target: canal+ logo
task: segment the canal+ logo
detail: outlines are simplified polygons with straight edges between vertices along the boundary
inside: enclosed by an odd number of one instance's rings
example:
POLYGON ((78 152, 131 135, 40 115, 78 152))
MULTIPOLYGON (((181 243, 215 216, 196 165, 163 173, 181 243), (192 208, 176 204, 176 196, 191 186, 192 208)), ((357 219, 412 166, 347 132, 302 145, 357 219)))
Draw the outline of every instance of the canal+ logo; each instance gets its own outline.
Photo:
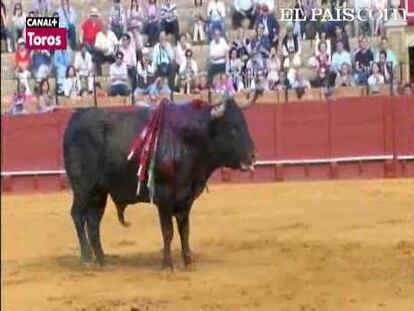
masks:
POLYGON ((26 44, 29 49, 36 50, 63 50, 67 48, 67 32, 66 28, 59 28, 59 17, 26 17, 26 44))

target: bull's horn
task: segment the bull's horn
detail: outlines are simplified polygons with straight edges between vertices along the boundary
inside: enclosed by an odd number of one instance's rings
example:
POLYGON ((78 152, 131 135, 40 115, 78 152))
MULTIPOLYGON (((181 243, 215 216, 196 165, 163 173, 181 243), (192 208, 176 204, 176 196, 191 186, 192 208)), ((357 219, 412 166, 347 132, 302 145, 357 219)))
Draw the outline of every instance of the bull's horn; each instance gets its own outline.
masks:
POLYGON ((226 108, 224 103, 216 105, 211 108, 211 116, 214 118, 218 118, 224 115, 225 109, 226 108))

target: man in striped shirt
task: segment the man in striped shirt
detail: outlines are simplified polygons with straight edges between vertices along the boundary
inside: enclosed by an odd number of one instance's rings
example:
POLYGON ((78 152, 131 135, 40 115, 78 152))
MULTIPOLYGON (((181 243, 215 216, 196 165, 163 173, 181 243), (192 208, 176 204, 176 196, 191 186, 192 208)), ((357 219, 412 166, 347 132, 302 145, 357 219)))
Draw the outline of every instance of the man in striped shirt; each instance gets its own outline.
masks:
POLYGON ((165 1, 160 10, 162 30, 166 32, 166 34, 170 34, 174 36, 177 42, 179 39, 179 26, 177 10, 176 4, 171 0, 165 0, 165 1))

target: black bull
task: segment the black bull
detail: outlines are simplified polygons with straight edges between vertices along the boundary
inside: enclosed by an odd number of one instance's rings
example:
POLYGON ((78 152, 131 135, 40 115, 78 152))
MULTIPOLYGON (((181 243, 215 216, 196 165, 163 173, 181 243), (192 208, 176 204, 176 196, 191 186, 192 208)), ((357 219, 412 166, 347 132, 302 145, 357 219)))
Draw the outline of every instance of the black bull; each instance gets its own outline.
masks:
MULTIPOLYGON (((166 107, 160 133, 154 173, 155 185, 154 202, 158 210, 164 245, 163 258, 163 267, 172 267, 170 248, 173 236, 173 217, 176 218, 181 244, 183 261, 186 266, 192 262, 189 244, 189 215, 193 202, 202 192, 210 175, 219 167, 228 167, 238 169, 251 168, 254 160, 254 146, 243 114, 233 99, 228 99, 216 106, 169 103, 166 107)), ((120 222, 124 224, 123 211, 127 205, 139 202, 150 202, 147 186, 141 187, 140 195, 136 196, 138 162, 134 159, 128 161, 127 157, 132 143, 148 121, 151 111, 147 108, 137 108, 121 111, 90 108, 77 111, 70 119, 64 137, 64 156, 66 172, 73 191, 73 202, 71 213, 79 240, 82 262, 91 262, 92 250, 99 265, 104 264, 104 254, 100 239, 100 223, 103 216, 108 194, 110 194, 117 208, 120 222)))

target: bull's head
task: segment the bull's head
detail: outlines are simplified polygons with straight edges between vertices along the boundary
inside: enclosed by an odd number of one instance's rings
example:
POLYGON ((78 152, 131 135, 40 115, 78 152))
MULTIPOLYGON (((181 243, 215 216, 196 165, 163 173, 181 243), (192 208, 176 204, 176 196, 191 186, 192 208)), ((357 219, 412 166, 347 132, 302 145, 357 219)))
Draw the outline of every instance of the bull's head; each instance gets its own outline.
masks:
POLYGON ((244 170, 253 169, 254 159, 254 145, 248 130, 247 124, 241 109, 255 103, 255 102, 260 93, 256 92, 255 93, 246 95, 245 101, 237 103, 234 98, 223 98, 220 103, 212 106, 210 113, 210 138, 212 142, 212 151, 216 159, 220 165, 236 169, 240 169, 244 170))

